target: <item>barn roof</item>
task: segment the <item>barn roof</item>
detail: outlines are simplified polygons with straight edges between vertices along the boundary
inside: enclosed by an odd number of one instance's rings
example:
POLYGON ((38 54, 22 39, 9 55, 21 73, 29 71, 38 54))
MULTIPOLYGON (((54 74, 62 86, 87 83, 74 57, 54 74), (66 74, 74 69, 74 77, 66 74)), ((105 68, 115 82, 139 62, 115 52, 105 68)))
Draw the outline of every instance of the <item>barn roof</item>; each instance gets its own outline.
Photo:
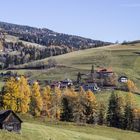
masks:
POLYGON ((0 123, 4 123, 2 122, 11 114, 9 113, 13 113, 13 114, 22 124, 23 121, 11 110, 4 110, 0 111, 0 123))
POLYGON ((128 79, 128 77, 126 76, 120 76, 119 79, 121 78, 125 78, 128 79))
POLYGON ((111 67, 109 68, 99 68, 98 67, 97 72, 107 72, 112 73, 113 71, 111 67))

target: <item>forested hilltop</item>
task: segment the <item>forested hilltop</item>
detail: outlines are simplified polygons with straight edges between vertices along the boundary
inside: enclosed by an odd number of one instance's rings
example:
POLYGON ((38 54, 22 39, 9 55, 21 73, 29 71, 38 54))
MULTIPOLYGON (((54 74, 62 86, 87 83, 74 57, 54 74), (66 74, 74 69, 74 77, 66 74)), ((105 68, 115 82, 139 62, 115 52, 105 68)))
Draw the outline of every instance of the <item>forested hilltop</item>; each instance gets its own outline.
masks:
POLYGON ((30 42, 40 44, 45 46, 56 45, 54 46, 59 46, 64 45, 70 48, 77 49, 75 50, 79 49, 93 47, 97 47, 105 45, 109 45, 110 43, 97 40, 94 40, 77 36, 64 34, 62 33, 58 33, 48 29, 44 28, 37 28, 26 26, 19 25, 6 23, 4 22, 0 22, 0 28, 10 35, 15 35, 13 36, 19 37, 19 39, 30 42))

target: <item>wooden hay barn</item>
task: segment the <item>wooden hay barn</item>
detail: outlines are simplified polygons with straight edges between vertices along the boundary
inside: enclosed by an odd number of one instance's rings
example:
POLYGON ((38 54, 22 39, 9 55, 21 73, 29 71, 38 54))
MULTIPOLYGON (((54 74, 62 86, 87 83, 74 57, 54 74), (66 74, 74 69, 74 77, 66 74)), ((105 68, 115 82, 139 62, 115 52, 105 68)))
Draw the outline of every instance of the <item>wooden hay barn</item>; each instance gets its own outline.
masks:
POLYGON ((3 110, 1 111, 0 112, 0 129, 2 129, 10 131, 18 132, 19 133, 21 129, 21 125, 22 121, 12 110, 3 110))

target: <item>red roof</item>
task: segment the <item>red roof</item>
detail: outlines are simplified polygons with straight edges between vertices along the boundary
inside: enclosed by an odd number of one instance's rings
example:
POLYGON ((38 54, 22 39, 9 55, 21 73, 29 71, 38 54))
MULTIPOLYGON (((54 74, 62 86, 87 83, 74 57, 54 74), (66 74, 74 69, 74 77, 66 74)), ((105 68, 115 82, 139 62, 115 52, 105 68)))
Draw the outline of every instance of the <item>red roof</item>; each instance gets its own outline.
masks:
POLYGON ((110 72, 108 73, 113 72, 112 68, 99 68, 98 67, 97 72, 101 73, 99 72, 110 72))

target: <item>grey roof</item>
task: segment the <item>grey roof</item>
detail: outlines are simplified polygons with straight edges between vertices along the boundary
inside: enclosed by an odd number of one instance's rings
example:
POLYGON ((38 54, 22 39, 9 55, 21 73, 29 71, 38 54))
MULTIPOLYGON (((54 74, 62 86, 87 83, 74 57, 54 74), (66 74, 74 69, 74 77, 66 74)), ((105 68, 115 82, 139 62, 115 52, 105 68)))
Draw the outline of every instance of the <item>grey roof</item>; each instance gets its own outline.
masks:
POLYGON ((4 123, 2 122, 11 114, 9 113, 13 113, 13 114, 22 124, 23 121, 11 110, 4 110, 0 111, 0 123, 4 123))

